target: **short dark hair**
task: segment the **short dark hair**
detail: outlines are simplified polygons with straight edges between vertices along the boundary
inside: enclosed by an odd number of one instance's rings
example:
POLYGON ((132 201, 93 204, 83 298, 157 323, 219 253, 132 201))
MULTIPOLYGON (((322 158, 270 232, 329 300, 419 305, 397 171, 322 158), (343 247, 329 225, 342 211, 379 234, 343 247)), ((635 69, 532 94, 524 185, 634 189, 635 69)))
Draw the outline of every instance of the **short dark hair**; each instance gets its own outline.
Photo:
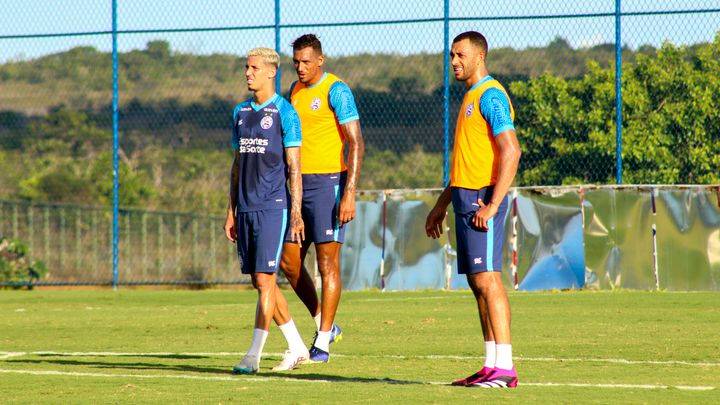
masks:
POLYGON ((458 35, 453 39, 453 43, 459 42, 465 39, 468 39, 474 45, 478 47, 482 50, 485 55, 488 51, 488 46, 486 38, 480 33, 476 31, 467 31, 458 35))
POLYGON ((304 34, 296 39, 292 42, 293 52, 309 47, 316 51, 318 54, 322 55, 322 47, 321 43, 319 39, 316 35, 312 34, 304 34))

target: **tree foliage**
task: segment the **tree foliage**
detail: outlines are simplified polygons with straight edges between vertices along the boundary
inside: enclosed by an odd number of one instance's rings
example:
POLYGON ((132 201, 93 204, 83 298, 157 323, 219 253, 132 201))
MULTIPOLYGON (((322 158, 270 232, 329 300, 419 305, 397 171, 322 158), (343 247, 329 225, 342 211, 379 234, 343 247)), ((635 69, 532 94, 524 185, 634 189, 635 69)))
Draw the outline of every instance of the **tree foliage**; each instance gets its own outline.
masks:
MULTIPOLYGON (((623 65, 623 135, 622 150, 624 183, 720 183, 720 33, 713 43, 692 50, 667 43, 653 56, 639 55, 635 63, 623 65)), ((524 153, 519 176, 519 184, 541 184, 602 183, 613 182, 615 170, 615 109, 614 70, 589 62, 587 73, 580 79, 567 79, 546 74, 526 82, 513 82, 511 89, 517 108, 517 126, 524 153)))
POLYGON ((12 287, 17 288, 25 286, 32 288, 32 283, 40 279, 47 273, 47 269, 42 261, 32 260, 29 255, 29 250, 27 245, 16 239, 10 239, 0 236, 0 282, 4 283, 12 287))
MULTIPOLYGON (((189 72, 209 72, 231 83, 238 67, 232 64, 219 69, 217 65, 240 60, 226 55, 200 56, 173 53, 165 41, 150 42, 145 50, 123 54, 128 86, 144 86, 158 94, 128 99, 121 110, 120 201, 122 205, 167 210, 223 212, 227 199, 227 184, 231 155, 228 147, 230 116, 236 97, 196 95, 191 101, 162 96, 169 85, 162 81, 184 80, 189 72)), ((720 183, 720 34, 712 43, 686 47, 664 44, 659 50, 644 49, 632 54, 623 67, 623 166, 625 183, 720 183)), ((517 112, 516 125, 523 152, 517 185, 546 185, 615 182, 615 109, 614 68, 587 56, 613 51, 601 46, 586 50, 574 50, 558 39, 547 47, 522 51, 552 56, 561 67, 499 70, 517 78, 508 87, 517 112), (563 57, 571 60, 575 70, 561 75, 563 57)), ((442 89, 433 55, 387 56, 344 57, 334 63, 369 74, 383 72, 383 80, 363 82, 354 87, 368 147, 360 184, 361 189, 439 187, 442 180, 442 89), (378 61, 398 63, 409 60, 421 63, 408 68, 409 75, 394 73, 378 61), (375 69, 362 68, 363 59, 378 62, 375 69)), ((110 104, 91 105, 61 104, 38 116, 19 111, 0 111, 0 196, 30 200, 109 205, 112 195, 110 104)), ((97 69, 106 69, 99 61, 105 55, 91 48, 76 48, 64 54, 52 55, 33 62, 15 62, 0 66, 0 83, 65 78, 80 87, 93 75, 81 69, 84 63, 98 63, 97 69)), ((524 56, 520 51, 496 50, 491 65, 521 63, 506 58, 524 56)), ((457 113, 464 88, 455 82, 451 89, 451 115, 457 113)))

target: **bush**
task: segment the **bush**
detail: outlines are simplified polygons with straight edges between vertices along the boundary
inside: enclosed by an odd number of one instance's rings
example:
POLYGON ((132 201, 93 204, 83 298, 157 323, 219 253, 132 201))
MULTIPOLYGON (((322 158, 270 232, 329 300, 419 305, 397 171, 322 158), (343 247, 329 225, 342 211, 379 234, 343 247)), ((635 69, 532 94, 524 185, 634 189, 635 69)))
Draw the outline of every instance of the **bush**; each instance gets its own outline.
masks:
POLYGON ((33 283, 43 277, 47 273, 47 269, 42 261, 31 260, 28 255, 29 251, 27 245, 16 239, 10 239, 2 237, 0 240, 0 282, 13 288, 19 288, 25 286, 32 290, 33 283))

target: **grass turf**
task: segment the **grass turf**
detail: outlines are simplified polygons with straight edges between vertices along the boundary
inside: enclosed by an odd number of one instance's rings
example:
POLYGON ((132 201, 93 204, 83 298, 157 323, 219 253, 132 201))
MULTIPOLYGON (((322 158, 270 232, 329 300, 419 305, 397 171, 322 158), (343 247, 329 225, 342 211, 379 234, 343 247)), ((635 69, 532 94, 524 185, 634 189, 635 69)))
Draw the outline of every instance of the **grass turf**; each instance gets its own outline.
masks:
MULTIPOLYGON (((146 290, 94 291, 5 291, 0 291, 0 355, 0 396, 3 402, 232 402, 241 400, 291 402, 437 402, 486 400, 556 402, 684 402, 720 402, 720 309, 720 293, 588 292, 512 293, 514 351, 521 383, 517 390, 481 390, 441 385, 475 371, 482 363, 482 338, 473 299, 469 292, 344 292, 337 321, 343 327, 345 339, 332 347, 331 362, 282 373, 271 372, 285 346, 279 329, 272 327, 260 373, 254 376, 233 376, 229 372, 250 342, 256 294, 245 290, 166 291, 146 290), (716 387, 710 390, 684 390, 681 386, 716 387)), ((295 320, 306 342, 311 343, 314 323, 292 292, 286 291, 295 320)))

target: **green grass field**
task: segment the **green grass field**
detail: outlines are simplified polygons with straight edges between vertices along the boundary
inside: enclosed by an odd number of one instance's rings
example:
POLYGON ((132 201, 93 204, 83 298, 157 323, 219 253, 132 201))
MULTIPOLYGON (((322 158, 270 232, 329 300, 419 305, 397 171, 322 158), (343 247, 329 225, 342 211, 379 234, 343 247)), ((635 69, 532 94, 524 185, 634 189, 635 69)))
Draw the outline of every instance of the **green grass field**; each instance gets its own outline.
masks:
MULTIPOLYGON (((254 376, 234 376, 229 371, 249 345, 256 294, 243 290, 167 291, 132 290, 108 291, 5 291, 0 291, 0 401, 6 403, 191 402, 195 403, 262 402, 459 402, 481 401, 544 402, 720 403, 720 293, 589 292, 512 293, 514 350, 521 383, 517 390, 488 390, 452 387, 445 384, 478 369, 482 361, 482 336, 470 292, 344 292, 338 319, 345 332, 344 340, 332 346, 333 356, 329 364, 307 365, 291 372, 271 373, 285 346, 279 329, 272 327, 260 373, 254 376)), ((311 340, 314 324, 297 299, 286 291, 295 319, 306 342, 311 340)))

